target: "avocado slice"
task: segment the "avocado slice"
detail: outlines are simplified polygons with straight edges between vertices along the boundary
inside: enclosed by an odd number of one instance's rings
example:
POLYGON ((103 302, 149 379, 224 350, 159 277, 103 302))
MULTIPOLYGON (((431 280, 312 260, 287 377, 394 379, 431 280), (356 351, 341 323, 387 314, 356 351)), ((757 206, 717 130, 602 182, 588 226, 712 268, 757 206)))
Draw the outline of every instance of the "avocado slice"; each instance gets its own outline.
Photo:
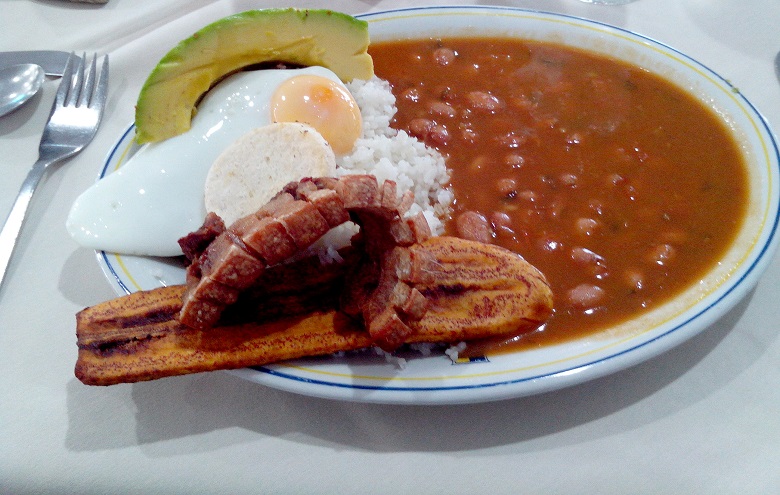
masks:
POLYGON ((266 62, 283 62, 306 66, 318 65, 328 68, 346 82, 356 79, 370 79, 373 74, 373 62, 367 51, 369 43, 368 24, 349 15, 324 9, 304 10, 289 8, 247 11, 224 18, 204 27, 169 51, 152 71, 142 88, 137 101, 135 118, 136 140, 139 144, 163 140, 186 132, 196 111, 196 105, 204 93, 222 78, 245 67, 266 62))

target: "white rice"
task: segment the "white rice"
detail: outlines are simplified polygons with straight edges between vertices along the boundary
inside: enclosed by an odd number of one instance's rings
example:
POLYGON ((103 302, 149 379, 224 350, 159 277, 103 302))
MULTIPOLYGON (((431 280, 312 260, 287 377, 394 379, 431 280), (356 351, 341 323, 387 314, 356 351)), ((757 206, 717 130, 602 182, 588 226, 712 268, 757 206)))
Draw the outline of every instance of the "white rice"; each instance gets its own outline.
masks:
POLYGON ((406 133, 390 127, 390 123, 396 112, 395 99, 388 82, 375 76, 367 81, 354 81, 346 85, 360 107, 363 121, 363 136, 358 139, 352 152, 348 155, 337 157, 337 175, 362 174, 375 175, 380 183, 386 180, 396 181, 399 193, 414 191, 415 203, 408 214, 423 212, 434 234, 439 235, 443 234, 443 224, 441 219, 449 213, 453 199, 452 193, 446 186, 449 180, 449 174, 442 155, 406 133))
POLYGON ((446 351, 445 349, 445 354, 450 358, 453 363, 457 363, 459 358, 459 354, 465 350, 467 345, 466 342, 461 342, 456 345, 450 346, 446 351))
MULTIPOLYGON (((423 213, 434 235, 441 235, 444 231, 443 219, 449 214, 453 199, 452 191, 447 188, 449 174, 442 155, 406 133, 390 127, 390 123, 396 112, 395 99, 388 82, 375 76, 368 81, 356 80, 346 85, 360 108, 363 121, 363 132, 350 154, 336 157, 336 176, 355 174, 373 174, 381 184, 384 180, 393 180, 397 183, 399 195, 413 190, 415 201, 407 215, 423 213)), ((336 250, 348 245, 350 238, 360 230, 355 224, 348 222, 331 230, 300 256, 315 252, 323 263, 337 262, 341 261, 336 250)))

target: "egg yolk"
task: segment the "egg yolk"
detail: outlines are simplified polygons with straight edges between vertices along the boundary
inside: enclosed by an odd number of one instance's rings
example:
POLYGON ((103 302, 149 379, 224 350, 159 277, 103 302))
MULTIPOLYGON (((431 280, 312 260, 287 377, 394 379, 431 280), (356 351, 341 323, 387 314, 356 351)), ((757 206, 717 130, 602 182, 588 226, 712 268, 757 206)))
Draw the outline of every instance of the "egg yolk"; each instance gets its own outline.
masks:
POLYGON ((362 132, 362 119, 359 107, 350 93, 336 82, 324 77, 313 75, 301 75, 289 79, 278 86, 271 99, 271 117, 274 122, 295 122, 308 124, 317 130, 328 142, 336 154, 345 154, 351 151, 355 142, 362 132))

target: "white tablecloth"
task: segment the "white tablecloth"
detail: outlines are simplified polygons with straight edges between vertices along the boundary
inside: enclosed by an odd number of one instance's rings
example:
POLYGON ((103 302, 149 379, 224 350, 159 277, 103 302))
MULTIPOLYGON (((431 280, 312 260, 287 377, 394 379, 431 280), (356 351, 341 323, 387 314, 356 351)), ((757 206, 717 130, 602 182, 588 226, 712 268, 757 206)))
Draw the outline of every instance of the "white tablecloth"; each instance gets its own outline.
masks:
MULTIPOLYGON (((45 0, 4 0, 0 8, 0 50, 55 49, 111 53, 111 92, 104 123, 93 143, 77 157, 51 173, 38 189, 0 297, 0 494, 218 493, 724 493, 757 494, 780 493, 780 293, 780 262, 776 258, 755 291, 715 325, 670 352, 627 370, 568 389, 520 399, 465 406, 383 406, 316 399, 265 388, 222 372, 105 388, 85 387, 72 375, 76 356, 74 313, 114 296, 92 253, 70 240, 63 223, 73 199, 93 181, 109 147, 131 120, 138 89, 156 60, 181 37, 164 29, 172 19, 194 30, 229 13, 270 6, 327 7, 353 14, 412 5, 409 1, 358 0, 280 4, 265 1, 113 0, 102 6, 45 0), (142 38, 150 47, 147 58, 129 57, 130 48, 142 38)), ((780 46, 780 2, 770 0, 642 0, 620 7, 590 5, 573 0, 492 2, 571 14, 627 28, 675 47, 726 77, 761 111, 774 128, 780 128, 780 88, 772 65, 780 46)), ((37 158, 37 144, 58 81, 50 80, 31 104, 0 121, 0 217, 4 218, 30 165, 37 158)))

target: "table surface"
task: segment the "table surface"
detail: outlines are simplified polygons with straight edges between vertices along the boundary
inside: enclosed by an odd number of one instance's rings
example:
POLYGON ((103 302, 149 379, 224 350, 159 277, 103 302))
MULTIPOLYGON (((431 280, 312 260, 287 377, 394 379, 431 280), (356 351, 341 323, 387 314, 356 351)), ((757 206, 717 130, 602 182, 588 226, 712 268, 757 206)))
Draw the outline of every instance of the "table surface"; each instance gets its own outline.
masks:
MULTIPOLYGON (((221 372, 104 388, 83 386, 72 374, 76 357, 74 313, 114 296, 92 253, 70 240, 63 223, 74 198, 92 183, 110 145, 131 120, 138 88, 156 60, 182 36, 165 31, 165 24, 174 20, 192 31, 229 13, 281 4, 264 1, 112 0, 101 6, 46 0, 4 0, 0 50, 51 49, 111 53, 111 91, 104 123, 93 143, 75 159, 52 171, 38 189, 0 297, 0 493, 169 493, 742 493, 780 493, 780 341, 778 337, 780 260, 775 258, 755 290, 730 313, 696 337, 662 355, 621 372, 563 390, 506 401, 460 406, 394 406, 343 402, 306 397, 262 387, 221 372), (154 42, 147 60, 127 56, 126 47, 143 37, 154 42)), ((630 29, 681 50, 727 78, 761 111, 773 128, 780 128, 780 88, 772 65, 779 48, 780 1, 764 0, 640 0, 624 6, 589 5, 575 0, 529 0, 493 3, 570 14, 630 29)), ((50 79, 32 103, 0 122, 0 216, 4 217, 37 153, 37 144, 58 81, 50 79)), ((328 3, 327 7, 353 14, 415 5, 406 1, 352 0, 328 3)), ((325 7, 325 2, 289 2, 294 7, 325 7)))

